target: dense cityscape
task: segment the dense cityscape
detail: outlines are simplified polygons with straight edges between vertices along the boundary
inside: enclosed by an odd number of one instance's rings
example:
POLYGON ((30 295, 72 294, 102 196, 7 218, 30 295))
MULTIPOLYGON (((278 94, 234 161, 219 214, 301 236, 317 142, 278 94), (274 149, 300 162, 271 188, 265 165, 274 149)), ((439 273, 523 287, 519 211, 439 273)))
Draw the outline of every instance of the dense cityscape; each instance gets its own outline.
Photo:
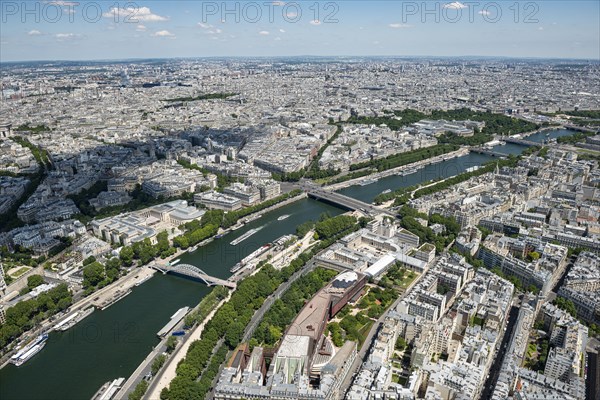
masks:
POLYGON ((130 400, 253 399, 600 400, 600 62, 595 60, 458 57, 296 57, 151 58, 119 61, 59 61, 1 62, 0 78, 0 398, 8 400, 57 399, 130 400))

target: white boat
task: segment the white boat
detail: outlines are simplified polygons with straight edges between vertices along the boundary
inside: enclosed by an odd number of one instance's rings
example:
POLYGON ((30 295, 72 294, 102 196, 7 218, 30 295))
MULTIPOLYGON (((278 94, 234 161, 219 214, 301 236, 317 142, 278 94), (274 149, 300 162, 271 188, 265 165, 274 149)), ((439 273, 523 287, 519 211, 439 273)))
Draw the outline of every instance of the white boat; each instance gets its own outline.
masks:
POLYGON ((241 269, 245 266, 240 263, 242 262, 239 262, 233 266, 230 270, 231 273, 235 273, 241 269))
POLYGON ((381 194, 386 194, 391 193, 391 189, 387 189, 383 191, 382 190, 381 194))
POLYGON ((148 276, 147 276, 141 280, 135 283, 135 285, 136 287, 141 285, 143 283, 149 280, 152 276, 150 275, 148 276))
POLYGON ((180 262, 180 259, 177 259, 170 263, 171 266, 173 266, 180 262))
POLYGON ((372 178, 374 179, 368 179, 363 181, 359 183, 360 186, 364 186, 372 184, 377 182, 379 180, 376 178, 372 178))
POLYGON ((271 246, 271 244, 266 244, 253 252, 244 258, 238 263, 233 267, 230 270, 231 273, 234 273, 238 271, 243 267, 247 265, 248 263, 268 250, 271 246))
POLYGON ((48 333, 41 333, 36 339, 12 356, 10 360, 15 366, 20 366, 31 358, 40 351, 42 350, 45 345, 48 338, 48 333))
POLYGON ((258 219, 262 217, 263 215, 261 214, 260 214, 244 219, 244 223, 248 223, 258 219))
POLYGON ((282 221, 288 218, 291 215, 286 214, 284 215, 283 215, 277 218, 278 221, 282 221))
POLYGON ((229 243, 234 246, 240 243, 256 233, 262 229, 262 227, 258 227, 260 228, 256 228, 248 230, 248 231, 236 239, 235 239, 229 243))
POLYGON ((71 328, 84 319, 88 316, 92 314, 95 309, 93 306, 85 310, 76 312, 56 326, 55 326, 54 330, 65 331, 71 328))

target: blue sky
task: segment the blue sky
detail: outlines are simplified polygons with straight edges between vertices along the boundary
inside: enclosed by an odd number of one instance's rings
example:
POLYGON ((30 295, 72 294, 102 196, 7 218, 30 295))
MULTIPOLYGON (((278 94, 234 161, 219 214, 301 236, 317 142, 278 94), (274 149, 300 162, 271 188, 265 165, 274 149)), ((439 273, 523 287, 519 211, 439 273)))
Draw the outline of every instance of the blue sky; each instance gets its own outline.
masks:
POLYGON ((425 2, 421 1, 259 1, 254 2, 190 1, 48 1, 30 2, 2 0, 0 4, 0 61, 69 59, 76 60, 163 57, 331 55, 458 56, 468 55, 559 58, 583 58, 600 59, 600 1, 462 1, 425 2))

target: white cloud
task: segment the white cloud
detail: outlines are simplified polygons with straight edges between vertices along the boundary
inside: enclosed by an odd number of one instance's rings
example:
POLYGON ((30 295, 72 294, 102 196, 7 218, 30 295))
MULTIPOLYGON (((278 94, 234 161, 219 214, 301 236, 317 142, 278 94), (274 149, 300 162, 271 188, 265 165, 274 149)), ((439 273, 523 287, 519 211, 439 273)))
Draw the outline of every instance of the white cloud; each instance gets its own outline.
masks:
POLYGON ((270 34, 268 31, 261 31, 257 34, 261 35, 266 36, 270 34))
POLYGON ((281 33, 285 33, 286 31, 283 29, 279 29, 280 34, 281 33))
POLYGON ((399 23, 392 23, 388 25, 391 28, 398 29, 405 28, 409 28, 413 26, 411 25, 399 23))
POLYGON ((322 22, 320 20, 316 19, 315 20, 311 20, 309 23, 312 25, 317 26, 322 24, 322 22))
POLYGON ((160 30, 162 31, 158 31, 152 34, 152 36, 157 37, 162 37, 175 38, 175 35, 167 30, 160 30))
POLYGON ((210 24, 200 22, 196 24, 201 28, 205 30, 205 34, 213 35, 217 34, 217 35, 222 33, 223 32, 221 29, 217 28, 210 24))
POLYGON ((290 11, 286 13, 286 17, 292 19, 297 17, 299 15, 296 12, 290 11))
POLYGON ((43 34, 38 30, 32 30, 28 32, 28 35, 31 36, 38 36, 43 34))
POLYGON ((484 16, 490 16, 491 14, 491 12, 486 10, 481 10, 477 13, 484 16))
POLYGON ((142 32, 146 31, 147 27, 141 24, 139 24, 138 26, 137 24, 136 31, 141 32, 142 32))
POLYGON ((78 2, 56 0, 54 1, 45 1, 46 4, 53 6, 59 7, 63 7, 63 12, 70 14, 75 14, 75 7, 80 5, 80 3, 78 2))
POLYGON ((148 7, 139 7, 117 8, 113 7, 107 12, 103 14, 103 17, 108 18, 116 18, 120 19, 122 18, 130 22, 158 22, 167 21, 169 18, 152 13, 148 7))
POLYGON ((447 9, 462 9, 467 8, 467 6, 457 1, 454 2, 445 4, 443 7, 447 9))
POLYGON ((285 2, 281 1, 273 1, 271 4, 275 6, 281 6, 285 5, 285 2))
POLYGON ((79 38, 83 35, 72 33, 58 33, 53 36, 59 41, 66 41, 78 38, 79 38))
POLYGON ((279 37, 277 37, 273 40, 278 41, 280 41, 283 40, 279 37))
POLYGON ((539 31, 543 31, 545 29, 541 26, 539 27, 538 28, 539 31))
POLYGON ((77 2, 64 1, 58 0, 54 0, 56 1, 49 1, 48 4, 64 7, 72 7, 77 6, 81 3, 77 2))

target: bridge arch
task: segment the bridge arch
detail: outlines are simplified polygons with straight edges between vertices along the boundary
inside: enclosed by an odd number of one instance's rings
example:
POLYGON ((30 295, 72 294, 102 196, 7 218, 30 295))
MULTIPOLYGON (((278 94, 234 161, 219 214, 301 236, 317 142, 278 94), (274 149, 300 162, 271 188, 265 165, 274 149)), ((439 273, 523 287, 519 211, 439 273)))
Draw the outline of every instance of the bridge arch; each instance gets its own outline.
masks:
POLYGON ((189 276, 200 280, 208 286, 212 286, 216 283, 207 279, 208 275, 204 271, 197 267, 193 265, 189 264, 177 264, 168 268, 167 272, 171 272, 178 273, 182 275, 189 276))

